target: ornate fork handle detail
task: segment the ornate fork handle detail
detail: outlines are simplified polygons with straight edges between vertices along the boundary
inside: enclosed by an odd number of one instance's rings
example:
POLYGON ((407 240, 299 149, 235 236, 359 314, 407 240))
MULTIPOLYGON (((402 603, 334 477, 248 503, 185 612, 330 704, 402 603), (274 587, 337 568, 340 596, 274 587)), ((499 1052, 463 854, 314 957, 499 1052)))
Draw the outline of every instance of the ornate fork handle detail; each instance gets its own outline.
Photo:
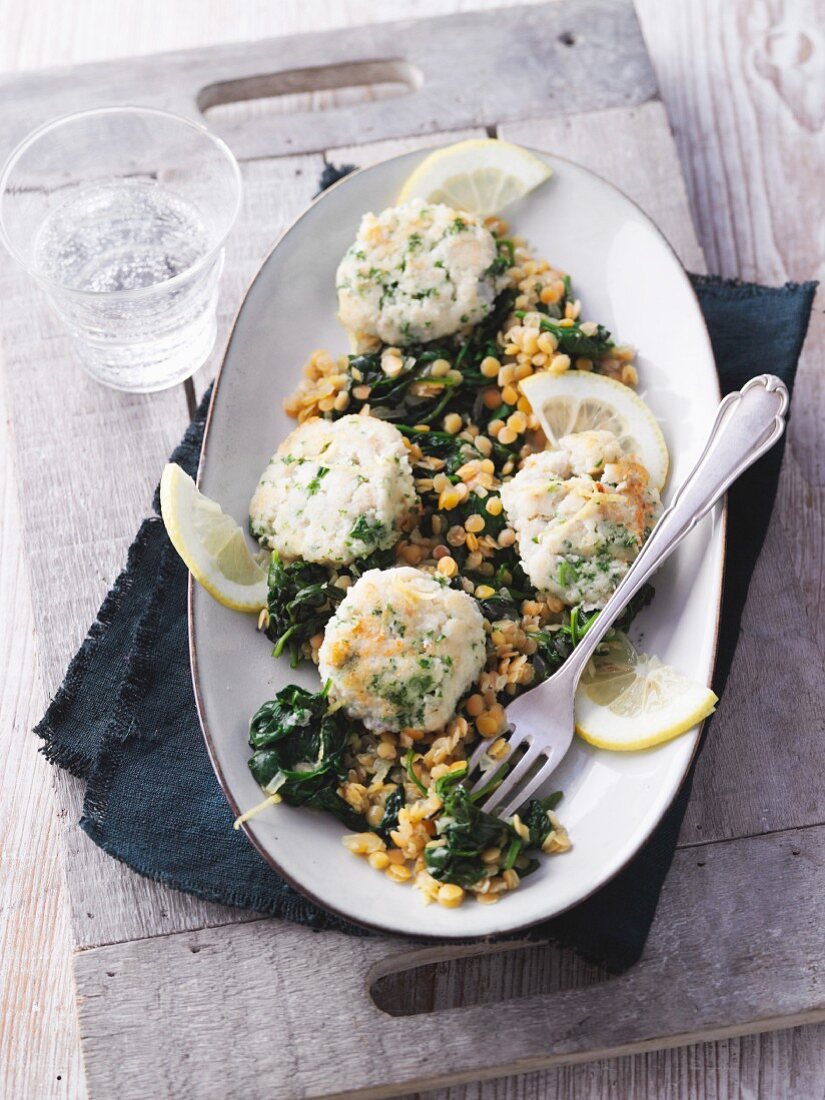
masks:
MULTIPOLYGON (((485 801, 482 808, 491 813, 504 803, 503 817, 511 815, 553 773, 568 749, 574 733, 574 697, 579 678, 599 643, 636 593, 741 474, 778 441, 784 430, 789 394, 781 380, 771 375, 760 375, 721 401, 711 433, 697 462, 660 517, 643 548, 588 631, 559 670, 544 683, 520 696, 506 710, 511 725, 510 748, 523 747, 526 751, 510 773, 485 801)), ((470 773, 481 763, 486 745, 480 744, 469 761, 470 773)), ((486 781, 486 772, 471 788, 478 791, 486 781)))
POLYGON ((562 668, 577 680, 599 643, 630 601, 682 540, 708 513, 736 479, 778 441, 784 430, 789 395, 783 381, 768 374, 755 377, 739 391, 729 394, 720 404, 713 427, 703 450, 694 467, 660 517, 647 541, 588 632, 562 668))

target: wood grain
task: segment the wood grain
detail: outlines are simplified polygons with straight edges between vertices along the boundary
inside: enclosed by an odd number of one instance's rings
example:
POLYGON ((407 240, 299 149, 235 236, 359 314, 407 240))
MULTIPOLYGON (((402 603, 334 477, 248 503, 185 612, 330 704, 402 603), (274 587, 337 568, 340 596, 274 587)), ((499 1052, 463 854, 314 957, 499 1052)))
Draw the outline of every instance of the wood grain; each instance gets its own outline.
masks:
MULTIPOLYGON (((687 1043, 708 1034, 725 1036, 783 1027, 783 1020, 825 1020, 825 970, 817 960, 821 937, 820 902, 825 883, 825 828, 808 828, 679 851, 642 961, 622 976, 577 988, 495 1004, 431 1012, 409 1019, 385 1015, 369 999, 364 979, 424 957, 434 960, 455 946, 406 952, 398 941, 353 940, 333 933, 321 935, 270 921, 125 943, 81 953, 76 962, 82 1035, 91 1094, 136 1098, 157 1093, 223 1097, 228 1079, 237 1093, 278 1097, 381 1097, 599 1056, 687 1043), (245 1018, 252 1005, 277 1004, 292 1024, 258 1011, 241 1044, 229 1022, 245 1018), (323 1020, 323 1059, 318 1059, 318 1033, 306 1020, 323 1020), (181 1050, 197 1051, 197 1069, 178 1056, 181 1050), (317 972, 335 973, 335 982, 318 983, 317 972)), ((457 951, 468 954, 485 951, 481 943, 457 951)))
POLYGON ((311 153, 333 146, 479 125, 485 127, 506 120, 567 110, 572 101, 582 110, 645 102, 655 94, 655 80, 630 0, 556 0, 551 4, 521 6, 493 13, 449 13, 426 24, 416 20, 351 27, 346 35, 330 32, 135 59, 127 66, 107 61, 88 68, 81 80, 73 70, 54 71, 47 78, 21 76, 10 82, 0 77, 0 94, 4 101, 4 131, 8 139, 18 140, 30 129, 52 115, 58 101, 65 112, 94 106, 136 101, 200 119, 208 106, 262 95, 308 91, 312 86, 331 88, 390 78, 408 85, 407 93, 391 101, 360 96, 347 110, 314 111, 310 127, 303 112, 213 117, 213 127, 242 159, 311 153), (519 81, 495 79, 514 55, 520 58, 519 81), (523 50, 524 41, 541 42, 541 51, 523 50))
MULTIPOLYGON (((34 624, 19 532, 16 497, 8 434, 0 431, 0 664, 5 673, 0 697, 0 959, 0 1095, 6 1097, 63 1096, 82 1097, 85 1091, 75 1007, 75 995, 71 972, 72 941, 59 840, 60 831, 49 783, 52 770, 40 756, 29 730, 42 711, 43 695, 35 661, 34 624)), ((6 425, 5 395, 0 378, 0 424, 6 425)))
MULTIPOLYGON (((677 18, 660 19, 656 0, 639 0, 637 7, 659 76, 662 94, 675 129, 695 219, 711 272, 726 276, 773 283, 824 277, 825 251, 817 231, 818 181, 825 162, 825 36, 822 4, 816 0, 762 3, 739 2, 720 5, 713 0, 688 0, 679 5, 677 18)), ((825 409, 825 315, 820 290, 799 372, 789 434, 791 457, 785 465, 778 508, 787 532, 791 566, 800 580, 804 608, 819 644, 825 647, 825 453, 819 443, 825 409)))
MULTIPOLYGON (((739 118, 756 117, 762 151, 752 171, 778 171, 770 162, 778 129, 792 164, 797 137, 795 115, 778 104, 771 89, 796 80, 795 89, 784 93, 803 106, 823 85, 809 75, 823 55, 812 6, 751 3, 743 0, 723 6, 679 0, 663 19, 660 6, 646 0, 638 5, 686 170, 692 205, 712 267, 736 274, 736 250, 752 237, 754 265, 742 259, 742 274, 780 279, 762 261, 778 246, 792 273, 804 278, 816 270, 815 240, 785 248, 786 235, 773 229, 784 224, 815 195, 821 167, 811 172, 809 160, 788 179, 788 193, 770 192, 750 177, 749 145, 738 142, 739 118), (774 80, 754 77, 749 65, 754 38, 737 38, 740 22, 751 26, 754 20, 781 60, 774 80), (786 31, 789 19, 814 46, 801 60, 793 51, 794 35, 786 31), (723 165, 731 183, 723 197, 717 187, 723 165)), ((244 0, 179 0, 172 12, 165 0, 147 0, 127 13, 102 0, 89 0, 70 9, 58 0, 40 0, 36 10, 15 0, 5 0, 0 41, 1 70, 152 51, 374 20, 444 12, 444 0, 397 0, 390 9, 367 0, 284 0, 278 5, 249 4, 244 0)), ((719 1096, 812 1097, 822 1095, 825 1080, 824 1029, 810 1026, 768 1036, 756 1036, 530 1074, 504 1082, 449 1090, 451 1097, 663 1096, 686 1100, 719 1096)), ((821 632, 821 557, 823 508, 803 508, 809 497, 806 481, 796 477, 783 501, 791 554, 814 627, 821 632)), ((47 1044, 36 1053, 44 1066, 26 1065, 13 1080, 44 1082, 35 1094, 47 1096, 45 1069, 54 1053, 47 1044)), ((803 468, 792 453, 784 471, 795 476, 792 464, 810 471, 822 448, 810 447, 803 468)), ((46 792, 32 780, 33 817, 39 821, 46 792)), ((52 988, 60 987, 60 959, 57 953, 42 963, 50 967, 52 988)), ((495 7, 498 0, 471 0, 461 8, 495 7)), ((493 989, 499 976, 486 969, 478 977, 493 989)), ((42 1042, 60 1043, 64 1030, 56 1027, 42 1042)), ((3 691, 12 691, 17 669, 13 663, 3 691)), ((814 127, 806 136, 815 153, 820 132, 814 127)), ((28 1006, 26 989, 14 1003, 28 1006)), ((820 423, 815 405, 807 420, 820 423)), ((460 973, 449 963, 441 975, 460 973)), ((802 430, 796 410, 793 431, 802 430)), ((819 438, 805 429, 805 440, 819 438)), ((101 899, 108 905, 103 881, 101 899)), ((183 908, 192 901, 179 896, 183 908)), ((9 602, 4 592, 3 615, 9 602)))
MULTIPOLYGON (((21 524, 29 539, 34 615, 42 630, 40 662, 47 692, 53 693, 126 554, 126 550, 142 517, 148 513, 160 469, 184 430, 188 418, 182 388, 149 397, 133 397, 102 388, 84 375, 73 361, 67 341, 49 310, 40 308, 33 319, 30 286, 12 270, 3 291, 10 307, 12 341, 6 345, 5 366, 10 404, 14 409, 19 470, 32 472, 20 480, 21 524), (63 479, 40 477, 42 471, 65 469, 63 479), (116 487, 104 509, 99 505, 106 486, 116 487), (53 516, 64 514, 66 523, 55 531, 53 516), (35 345, 49 352, 36 354, 35 345)), ((72 918, 78 947, 175 930, 254 919, 252 914, 203 902, 143 879, 106 856, 75 826, 82 809, 83 784, 61 773, 56 781, 65 816, 72 918)), ((255 164, 245 165, 246 190, 241 223, 228 251, 218 347, 194 381, 202 390, 216 368, 234 307, 273 240, 313 195, 322 166, 320 156, 282 160, 266 174, 255 164)))

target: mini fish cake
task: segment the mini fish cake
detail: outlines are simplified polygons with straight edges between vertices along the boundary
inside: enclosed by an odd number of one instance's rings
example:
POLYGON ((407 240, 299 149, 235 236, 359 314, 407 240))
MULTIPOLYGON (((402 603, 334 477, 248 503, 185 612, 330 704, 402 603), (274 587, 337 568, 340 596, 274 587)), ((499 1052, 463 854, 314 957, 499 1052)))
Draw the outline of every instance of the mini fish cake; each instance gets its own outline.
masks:
POLYGON ((323 682, 330 681, 332 698, 343 704, 348 714, 375 731, 399 731, 408 727, 428 731, 439 729, 454 715, 458 701, 477 678, 485 662, 486 642, 482 615, 475 601, 464 592, 453 590, 425 572, 407 566, 384 570, 367 570, 350 589, 326 627, 319 655, 319 671, 323 682))
POLYGON ((507 279, 500 273, 496 240, 476 216, 444 205, 415 200, 407 204, 363 216, 356 240, 340 263, 336 278, 340 321, 349 332, 356 350, 368 350, 377 342, 400 347, 448 336, 483 319, 491 310, 496 295, 507 279))
POLYGON ((348 415, 334 421, 316 419, 304 422, 283 441, 262 475, 250 505, 250 531, 262 545, 276 551, 286 560, 299 559, 329 565, 344 565, 393 545, 418 516, 419 503, 403 437, 393 425, 370 416, 348 415))
POLYGON ((589 611, 602 608, 646 540, 662 506, 657 491, 649 486, 647 470, 631 456, 622 456, 618 440, 609 432, 593 431, 562 437, 559 450, 530 455, 514 478, 500 489, 506 515, 517 536, 519 552, 525 571, 535 587, 562 600, 568 606, 580 604, 589 611))

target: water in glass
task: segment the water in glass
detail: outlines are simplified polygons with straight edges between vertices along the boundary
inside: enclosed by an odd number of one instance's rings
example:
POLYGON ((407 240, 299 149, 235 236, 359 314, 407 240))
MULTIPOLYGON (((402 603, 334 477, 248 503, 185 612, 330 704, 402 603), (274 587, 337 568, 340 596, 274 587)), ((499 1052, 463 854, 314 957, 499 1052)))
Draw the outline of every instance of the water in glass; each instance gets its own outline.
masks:
POLYGON ((82 186, 49 212, 39 230, 34 247, 35 267, 46 279, 71 292, 60 296, 59 309, 82 344, 84 358, 90 359, 95 374, 105 375, 111 384, 149 391, 189 375, 206 357, 215 339, 215 299, 221 263, 219 256, 207 271, 191 270, 209 252, 209 234, 198 209, 187 200, 154 180, 115 179, 82 186), (157 287, 190 271, 162 293, 120 296, 117 292, 157 287))

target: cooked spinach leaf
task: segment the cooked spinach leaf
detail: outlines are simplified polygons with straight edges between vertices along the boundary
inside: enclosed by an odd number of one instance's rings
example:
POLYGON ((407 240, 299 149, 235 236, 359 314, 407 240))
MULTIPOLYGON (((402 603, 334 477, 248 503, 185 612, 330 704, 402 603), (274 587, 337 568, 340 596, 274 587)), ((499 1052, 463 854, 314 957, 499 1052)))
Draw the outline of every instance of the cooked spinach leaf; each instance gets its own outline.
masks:
POLYGON ((443 812, 438 820, 439 840, 424 848, 424 859, 427 870, 436 880, 466 887, 474 885, 488 873, 489 869, 482 858, 483 853, 489 848, 506 846, 516 834, 510 826, 499 818, 484 812, 476 805, 468 789, 460 784, 466 774, 466 770, 447 773, 436 784, 436 791, 443 800, 443 812))
MULTIPOLYGON (((558 349, 573 358, 578 357, 597 359, 605 355, 614 345, 609 331, 599 323, 591 334, 582 331, 582 323, 578 321, 562 325, 560 321, 544 315, 541 321, 541 330, 550 332, 558 339, 558 349)), ((525 317, 526 311, 516 311, 516 315, 521 318, 525 317)))
MULTIPOLYGON (((268 573, 268 608, 269 620, 266 630, 267 636, 276 644, 272 654, 278 658, 287 648, 291 654, 292 667, 296 667, 300 659, 303 644, 322 631, 347 591, 332 581, 328 567, 299 560, 285 564, 277 552, 273 550, 268 573)), ((371 568, 387 568, 394 563, 394 550, 390 548, 386 550, 376 550, 345 568, 341 568, 340 573, 356 578, 371 568)), ((370 524, 368 517, 360 517, 351 531, 352 537, 360 539, 369 545, 368 539, 379 538, 375 524, 370 524)))
MULTIPOLYGON (((466 767, 449 773, 436 782, 435 791, 443 801, 443 812, 438 822, 439 838, 424 849, 424 860, 428 871, 437 881, 453 883, 466 888, 474 885, 491 872, 490 865, 484 863, 483 854, 487 849, 497 847, 504 853, 503 870, 511 869, 522 854, 530 848, 540 847, 551 829, 546 810, 554 807, 561 798, 560 791, 542 800, 531 800, 519 815, 530 831, 529 841, 525 841, 510 823, 481 810, 478 804, 504 776, 500 773, 493 782, 474 795, 462 783, 467 773, 466 767)), ((518 869, 522 877, 536 868, 535 860, 518 869)))
POLYGON ((390 832, 398 828, 398 814, 405 804, 405 794, 403 786, 399 784, 388 796, 384 805, 384 814, 378 825, 374 829, 385 841, 389 841, 390 832))
POLYGON ((330 710, 326 690, 313 694, 293 684, 279 691, 274 699, 263 703, 250 722, 249 744, 255 750, 248 763, 255 780, 264 788, 278 781, 277 792, 289 806, 307 805, 331 813, 347 827, 355 831, 366 830, 366 821, 336 791, 348 774, 344 759, 352 730, 342 710, 330 710))
POLYGON ((277 552, 273 550, 268 575, 268 603, 269 622, 266 633, 275 644, 274 656, 280 656, 286 647, 291 651, 293 668, 299 662, 302 644, 323 629, 326 623, 345 594, 345 590, 332 583, 328 568, 299 560, 285 565, 277 552))
POLYGON ((555 809, 562 797, 562 793, 557 791, 541 799, 533 799, 520 815, 522 820, 529 830, 530 834, 530 847, 540 848, 551 831, 552 826, 546 812, 555 809))

